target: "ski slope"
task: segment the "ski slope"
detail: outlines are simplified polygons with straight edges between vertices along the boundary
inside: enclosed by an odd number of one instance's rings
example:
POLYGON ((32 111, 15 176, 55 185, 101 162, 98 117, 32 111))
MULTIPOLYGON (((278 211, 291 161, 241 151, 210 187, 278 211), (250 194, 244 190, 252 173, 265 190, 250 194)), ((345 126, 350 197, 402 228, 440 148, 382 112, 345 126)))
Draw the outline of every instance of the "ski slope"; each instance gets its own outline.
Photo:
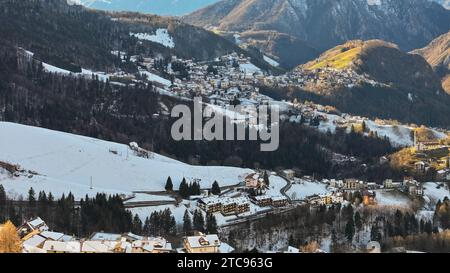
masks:
POLYGON ((27 197, 28 188, 33 187, 36 192, 42 191, 51 192, 56 196, 72 192, 77 200, 83 197, 87 194, 91 196, 99 192, 110 194, 122 194, 130 197, 134 191, 163 191, 168 176, 171 176, 175 189, 177 189, 183 177, 190 181, 199 178, 202 189, 209 188, 216 179, 221 186, 234 185, 242 181, 245 175, 253 170, 228 167, 214 167, 192 166, 154 153, 149 159, 136 156, 129 146, 112 142, 34 127, 21 125, 12 123, 0 122, 0 161, 20 165, 22 169, 27 171, 18 177, 12 176, 5 170, 0 167, 0 182, 5 188, 11 198, 27 197), (30 174, 29 171, 39 173, 34 175, 30 174))

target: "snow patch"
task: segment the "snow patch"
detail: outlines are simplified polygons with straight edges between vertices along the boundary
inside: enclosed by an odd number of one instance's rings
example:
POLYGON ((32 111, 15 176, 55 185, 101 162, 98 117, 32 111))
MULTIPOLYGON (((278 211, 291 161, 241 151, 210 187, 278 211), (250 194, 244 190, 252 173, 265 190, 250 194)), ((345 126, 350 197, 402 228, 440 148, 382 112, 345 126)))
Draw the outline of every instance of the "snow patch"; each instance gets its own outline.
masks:
POLYGON ((134 33, 130 32, 130 35, 135 37, 139 39, 140 40, 144 40, 153 42, 161 44, 166 47, 170 48, 174 48, 175 44, 167 29, 161 28, 157 29, 155 34, 141 33, 134 33))
POLYGON ((266 62, 273 66, 278 67, 279 67, 279 63, 273 59, 265 55, 263 57, 266 62))

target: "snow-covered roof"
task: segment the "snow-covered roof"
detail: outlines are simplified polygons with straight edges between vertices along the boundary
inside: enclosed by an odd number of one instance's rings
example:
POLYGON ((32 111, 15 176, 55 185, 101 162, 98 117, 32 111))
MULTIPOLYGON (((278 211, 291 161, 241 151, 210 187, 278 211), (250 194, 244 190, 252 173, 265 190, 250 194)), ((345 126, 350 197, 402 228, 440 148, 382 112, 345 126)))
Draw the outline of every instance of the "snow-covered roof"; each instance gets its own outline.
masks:
POLYGON ((272 196, 272 201, 282 201, 289 200, 284 196, 274 196, 273 198, 272 196))
POLYGON ((86 241, 82 243, 81 251, 83 252, 98 253, 108 253, 112 251, 114 249, 116 242, 112 242, 108 241, 107 242, 95 241, 86 241))
POLYGON ((81 248, 80 246, 80 242, 76 241, 67 242, 51 241, 49 240, 44 243, 43 250, 47 251, 66 252, 75 253, 79 253, 81 248))
POLYGON ((264 200, 271 199, 271 196, 267 195, 262 195, 253 197, 256 201, 260 201, 264 200))
POLYGON ((242 205, 249 204, 249 200, 245 197, 237 197, 239 198, 234 198, 234 202, 238 205, 242 205))
POLYGON ((59 241, 64 242, 74 241, 75 238, 73 236, 67 235, 65 235, 59 239, 59 241))
POLYGON ((126 234, 126 236, 134 240, 143 240, 144 238, 144 237, 137 235, 134 234, 130 232, 126 234))
POLYGON ((35 235, 33 236, 27 240, 23 242, 24 247, 25 245, 29 246, 36 247, 40 245, 47 240, 43 237, 39 235, 35 235))
POLYGON ((171 251, 173 246, 169 243, 168 243, 166 239, 161 237, 151 237, 143 240, 139 240, 132 243, 132 247, 137 248, 143 247, 141 248, 145 250, 151 252, 155 249, 162 250, 166 250, 171 251))
POLYGON ((225 197, 227 198, 222 198, 222 204, 223 206, 227 206, 237 204, 237 198, 231 198, 225 197))
POLYGON ((28 225, 33 229, 37 229, 39 228, 41 230, 48 230, 48 228, 44 221, 39 217, 38 217, 33 220, 28 222, 28 225))
POLYGON ((121 239, 121 235, 120 234, 106 233, 101 232, 97 232, 92 235, 90 239, 92 241, 118 241, 121 239))
POLYGON ((42 237, 56 241, 60 240, 64 235, 63 233, 47 231, 44 231, 39 234, 42 236, 42 237))
POLYGON ((222 200, 219 198, 215 196, 210 196, 212 197, 207 197, 200 200, 199 201, 207 205, 213 205, 222 203, 222 200))
POLYGON ((221 244, 221 243, 217 235, 213 234, 209 235, 201 236, 191 236, 187 237, 187 240, 189 244, 192 248, 198 248, 211 246, 215 246, 219 247, 221 244))

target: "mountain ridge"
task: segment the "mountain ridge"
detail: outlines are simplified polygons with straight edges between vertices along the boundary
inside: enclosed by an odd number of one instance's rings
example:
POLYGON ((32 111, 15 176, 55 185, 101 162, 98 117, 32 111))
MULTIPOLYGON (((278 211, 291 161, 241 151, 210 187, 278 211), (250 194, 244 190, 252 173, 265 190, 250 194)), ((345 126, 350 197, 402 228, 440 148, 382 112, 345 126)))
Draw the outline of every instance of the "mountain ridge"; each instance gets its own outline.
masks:
POLYGON ((449 32, 440 36, 434 40, 427 46, 421 49, 415 50, 411 53, 420 55, 426 59, 436 72, 442 79, 442 86, 446 92, 450 94, 450 32, 449 32))
POLYGON ((209 28, 214 27, 219 30, 240 32, 251 31, 271 30, 292 35, 308 43, 320 51, 326 50, 349 40, 360 39, 364 40, 375 39, 381 39, 397 44, 404 50, 410 50, 424 46, 437 36, 448 31, 450 23, 450 12, 438 4, 424 0, 386 0, 369 2, 365 0, 334 1, 318 0, 258 0, 225 0, 194 12, 182 18, 187 23, 209 28))

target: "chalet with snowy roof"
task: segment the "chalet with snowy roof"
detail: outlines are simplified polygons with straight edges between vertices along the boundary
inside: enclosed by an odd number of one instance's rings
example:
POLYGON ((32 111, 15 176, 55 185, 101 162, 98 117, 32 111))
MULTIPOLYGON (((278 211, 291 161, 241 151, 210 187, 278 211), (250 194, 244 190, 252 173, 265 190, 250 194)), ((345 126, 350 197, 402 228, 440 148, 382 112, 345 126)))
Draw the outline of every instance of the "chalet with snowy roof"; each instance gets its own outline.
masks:
POLYGON ((193 236, 185 237, 183 241, 183 245, 186 252, 189 253, 220 253, 220 248, 221 242, 216 234, 206 235, 201 234, 198 236, 193 236))
POLYGON ((28 221, 27 221, 21 226, 18 229, 19 236, 22 238, 31 233, 34 231, 40 232, 49 230, 49 228, 45 222, 39 217, 38 217, 28 221))
POLYGON ((132 253, 169 253, 173 252, 173 249, 171 243, 170 243, 165 239, 161 237, 150 237, 142 240, 136 241, 132 243, 132 253))

